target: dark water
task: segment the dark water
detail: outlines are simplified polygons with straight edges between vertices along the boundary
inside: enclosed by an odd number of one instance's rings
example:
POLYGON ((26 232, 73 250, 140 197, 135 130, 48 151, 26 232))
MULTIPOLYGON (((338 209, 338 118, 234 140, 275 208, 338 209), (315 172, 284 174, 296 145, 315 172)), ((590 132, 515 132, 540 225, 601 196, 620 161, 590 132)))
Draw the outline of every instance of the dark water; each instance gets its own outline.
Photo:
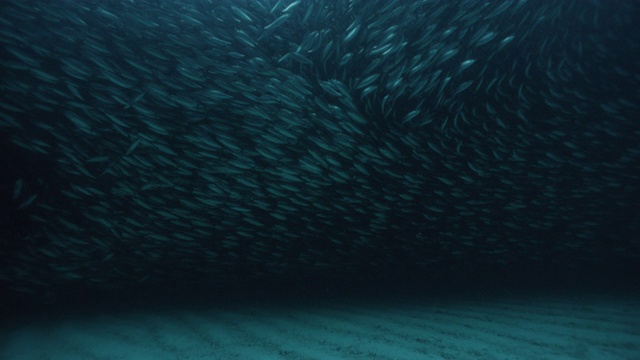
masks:
POLYGON ((0 285, 7 309, 95 304, 122 306, 203 302, 214 299, 412 295, 554 291, 637 291, 640 253, 640 107, 640 46, 635 28, 640 10, 635 1, 275 1, 135 1, 3 1, 0 27, 2 74, 0 137, 1 168, 0 285))

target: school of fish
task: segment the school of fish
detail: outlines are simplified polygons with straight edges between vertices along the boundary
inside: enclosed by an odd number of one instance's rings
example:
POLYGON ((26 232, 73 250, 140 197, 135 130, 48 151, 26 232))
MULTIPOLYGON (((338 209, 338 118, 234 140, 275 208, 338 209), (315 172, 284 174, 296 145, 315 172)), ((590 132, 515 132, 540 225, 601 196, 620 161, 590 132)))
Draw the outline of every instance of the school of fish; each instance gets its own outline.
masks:
POLYGON ((77 284, 92 288, 179 282, 194 278, 217 282, 303 277, 310 273, 344 276, 361 271, 383 272, 404 265, 417 271, 479 269, 485 264, 595 265, 613 258, 626 263, 640 258, 640 119, 640 45, 633 29, 640 5, 633 2, 562 0, 255 0, 128 0, 28 1, 8 0, 0 4, 1 77, 0 134, 4 167, 0 283, 14 293, 37 294, 77 284))

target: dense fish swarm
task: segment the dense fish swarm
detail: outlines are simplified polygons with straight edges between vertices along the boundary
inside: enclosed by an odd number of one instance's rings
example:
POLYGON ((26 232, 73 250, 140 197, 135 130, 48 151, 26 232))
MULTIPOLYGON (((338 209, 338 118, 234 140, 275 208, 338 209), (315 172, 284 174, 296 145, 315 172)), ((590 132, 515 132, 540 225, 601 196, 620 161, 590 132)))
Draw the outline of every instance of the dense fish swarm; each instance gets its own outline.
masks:
POLYGON ((639 9, 636 2, 577 1, 381 0, 149 0, 11 1, 0 4, 1 75, 0 124, 4 169, 0 281, 13 291, 30 294, 72 284, 101 288, 199 278, 217 282, 322 273, 341 274, 398 267, 399 263, 421 270, 473 268, 485 264, 595 265, 607 260, 633 261, 639 259, 640 107, 640 48, 634 28, 639 9))

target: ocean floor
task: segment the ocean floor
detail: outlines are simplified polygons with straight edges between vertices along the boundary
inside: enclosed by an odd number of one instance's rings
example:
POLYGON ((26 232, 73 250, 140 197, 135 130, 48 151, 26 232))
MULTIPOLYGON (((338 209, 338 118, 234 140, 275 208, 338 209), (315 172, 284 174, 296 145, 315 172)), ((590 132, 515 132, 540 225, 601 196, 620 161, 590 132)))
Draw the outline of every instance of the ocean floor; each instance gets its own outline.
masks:
POLYGON ((32 318, 4 327, 0 347, 0 358, 14 360, 29 359, 147 359, 151 360, 168 359, 394 359, 484 359, 519 360, 532 359, 565 360, 570 359, 593 360, 640 359, 640 297, 528 297, 475 300, 469 299, 446 299, 413 301, 347 301, 333 302, 328 300, 291 304, 260 303, 172 308, 137 311, 98 312, 67 317, 56 316, 45 321, 32 318))

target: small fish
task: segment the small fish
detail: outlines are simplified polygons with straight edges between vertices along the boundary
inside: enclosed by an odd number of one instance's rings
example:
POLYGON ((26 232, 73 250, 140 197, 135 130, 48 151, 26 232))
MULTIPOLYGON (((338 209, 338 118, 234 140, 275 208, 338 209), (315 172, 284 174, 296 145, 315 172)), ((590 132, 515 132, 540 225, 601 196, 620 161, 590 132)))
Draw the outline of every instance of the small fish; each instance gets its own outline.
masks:
POLYGON ((23 187, 23 180, 20 178, 15 182, 13 194, 13 200, 16 200, 20 195, 22 191, 23 187))

